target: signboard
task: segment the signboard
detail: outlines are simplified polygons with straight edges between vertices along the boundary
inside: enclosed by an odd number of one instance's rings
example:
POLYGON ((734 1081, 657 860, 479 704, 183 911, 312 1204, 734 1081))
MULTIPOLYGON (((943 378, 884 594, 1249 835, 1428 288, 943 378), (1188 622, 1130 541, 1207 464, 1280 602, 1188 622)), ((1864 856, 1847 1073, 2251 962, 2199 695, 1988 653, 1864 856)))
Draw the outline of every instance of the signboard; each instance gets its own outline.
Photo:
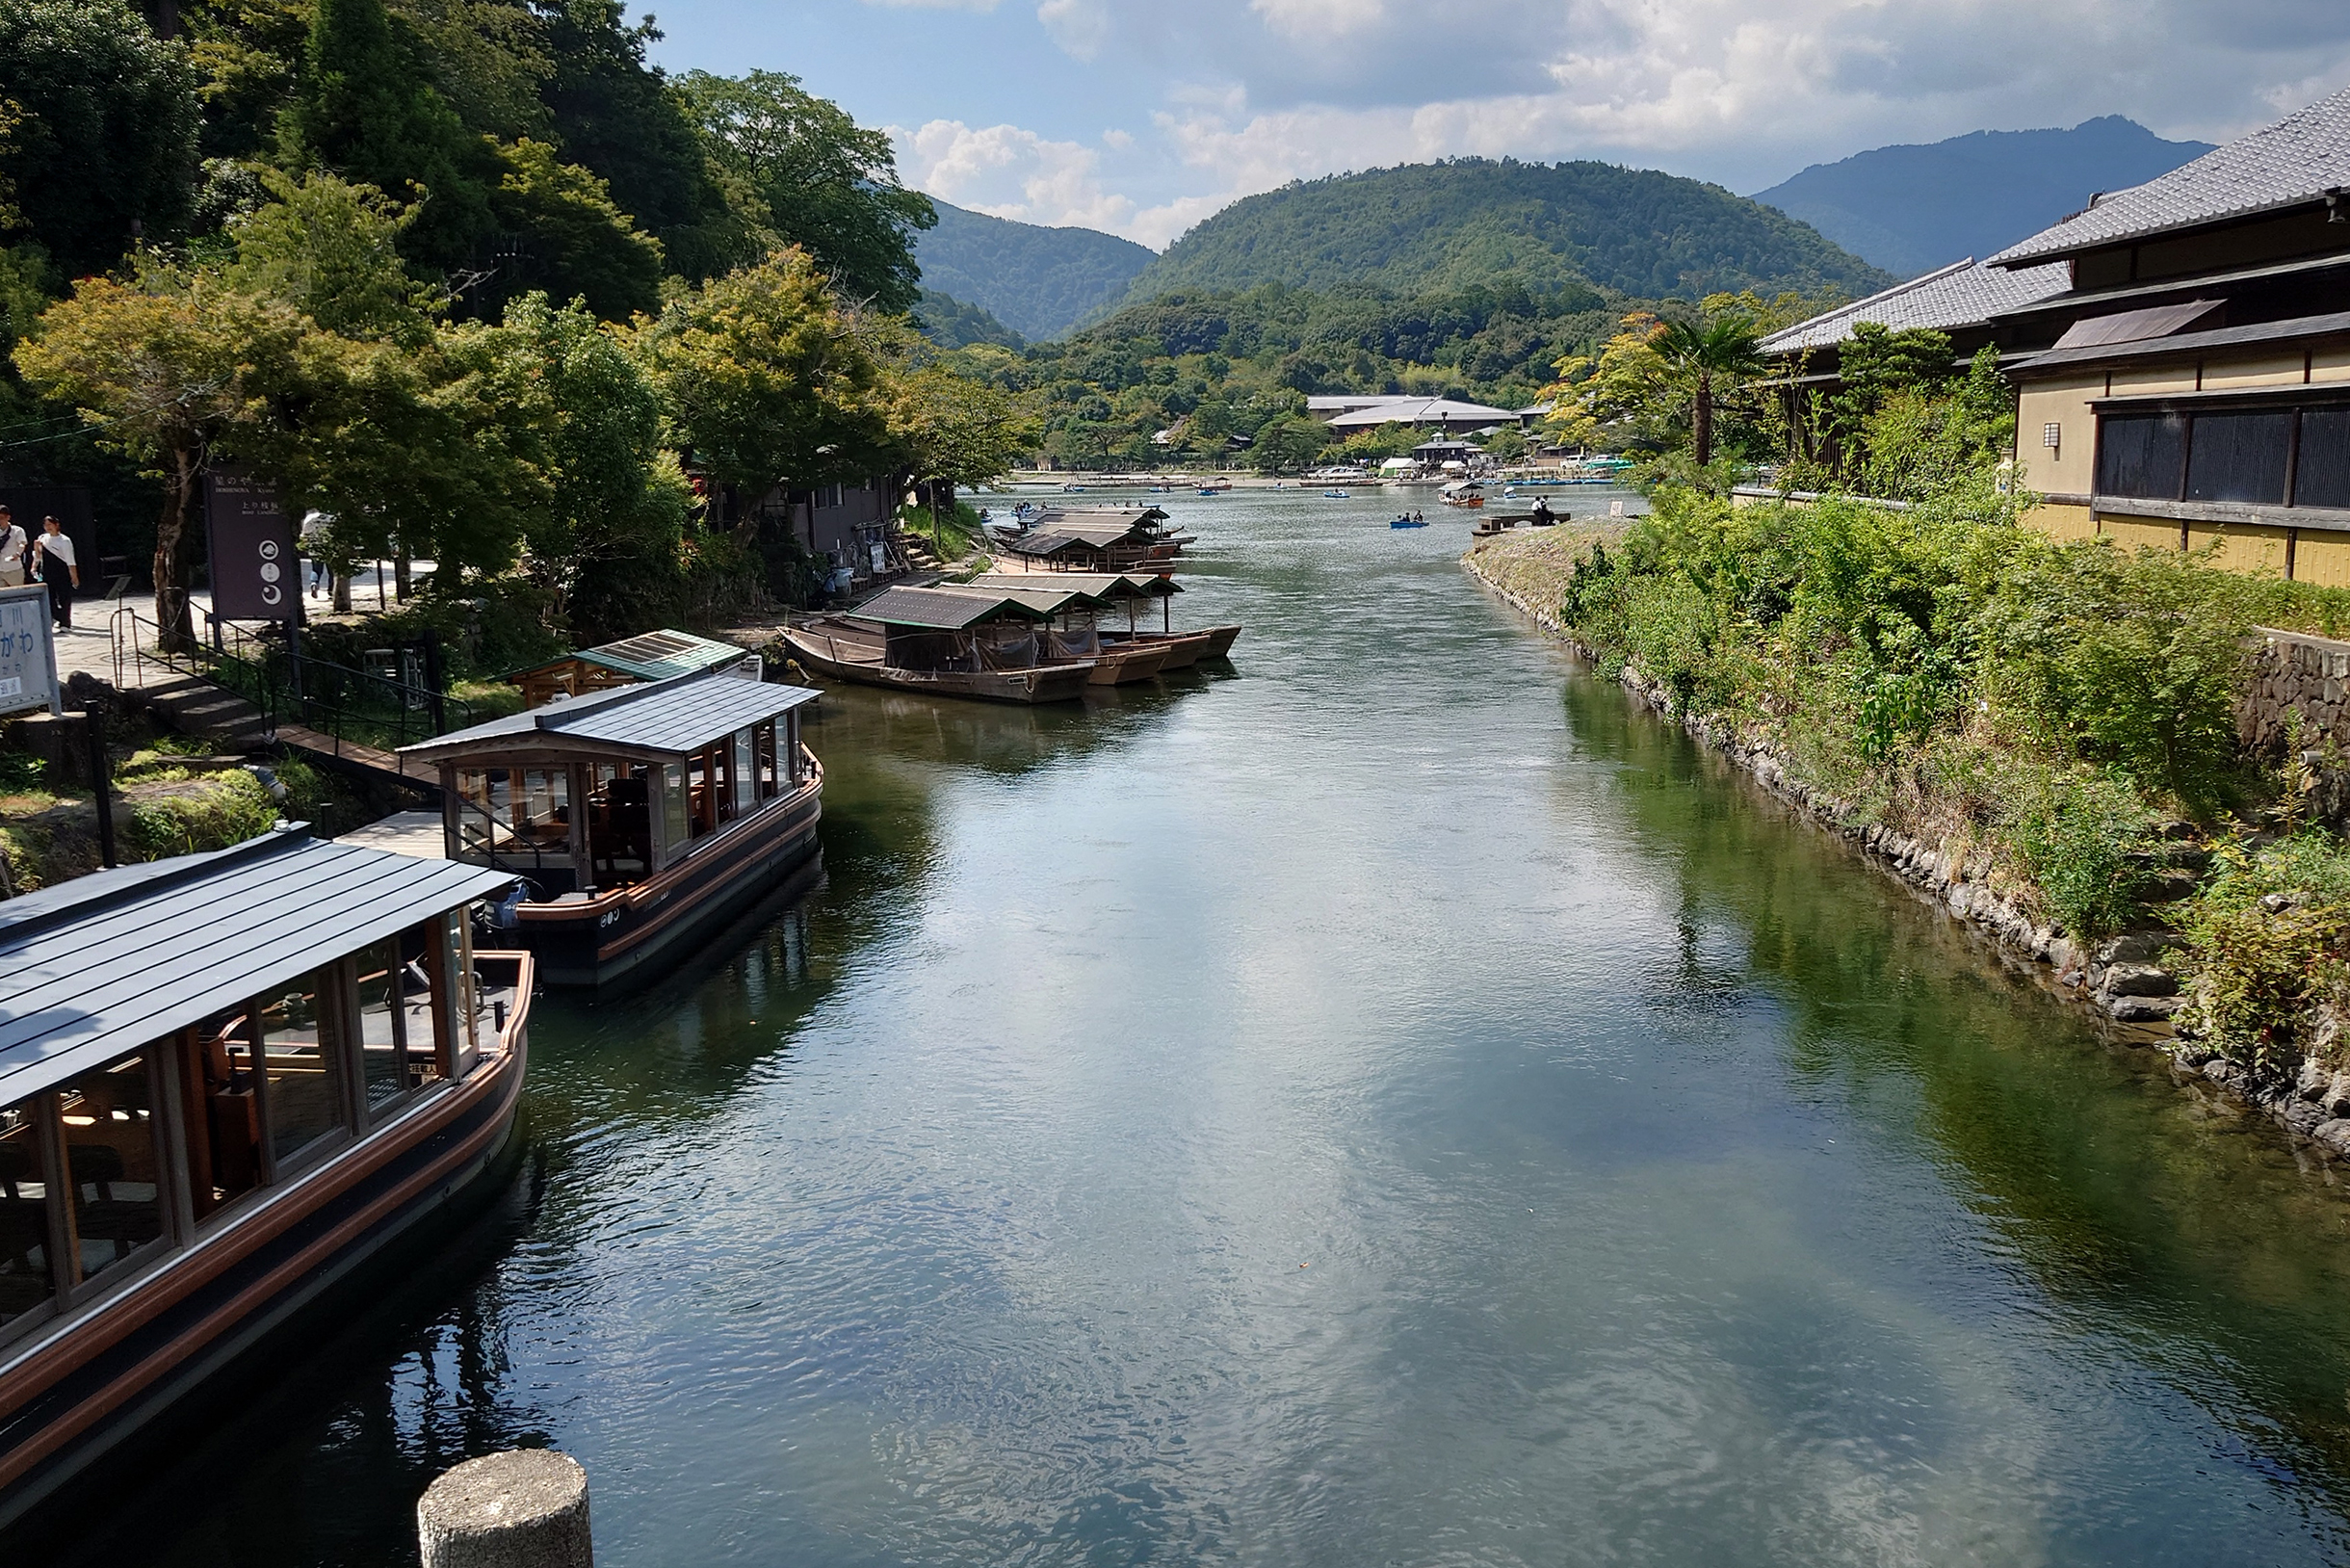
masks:
POLYGON ((215 469, 206 475, 205 489, 214 615, 226 620, 288 620, 298 618, 300 604, 298 555, 293 522, 268 488, 232 470, 215 469))
POLYGON ((46 588, 39 584, 0 588, 0 715, 44 708, 53 713, 60 711, 49 600, 46 588))

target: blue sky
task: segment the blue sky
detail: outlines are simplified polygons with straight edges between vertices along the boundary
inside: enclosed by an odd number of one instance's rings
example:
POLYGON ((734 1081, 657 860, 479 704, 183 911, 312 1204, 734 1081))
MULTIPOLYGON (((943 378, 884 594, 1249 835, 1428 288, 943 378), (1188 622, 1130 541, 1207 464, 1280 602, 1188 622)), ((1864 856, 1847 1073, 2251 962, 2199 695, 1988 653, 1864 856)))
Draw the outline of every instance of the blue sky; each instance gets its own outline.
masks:
POLYGON ((906 182, 957 204, 1029 222, 1101 227, 1159 248, 1230 200, 1299 177, 1467 153, 1540 160, 1595 157, 1760 190, 1808 165, 1893 142, 1925 142, 1978 129, 2069 125, 2102 114, 2124 113, 2168 137, 2223 141, 2350 82, 2350 4, 2342 0, 800 0, 780 7, 741 0, 669 0, 653 8, 666 36, 654 56, 670 69, 784 69, 895 138, 906 182))

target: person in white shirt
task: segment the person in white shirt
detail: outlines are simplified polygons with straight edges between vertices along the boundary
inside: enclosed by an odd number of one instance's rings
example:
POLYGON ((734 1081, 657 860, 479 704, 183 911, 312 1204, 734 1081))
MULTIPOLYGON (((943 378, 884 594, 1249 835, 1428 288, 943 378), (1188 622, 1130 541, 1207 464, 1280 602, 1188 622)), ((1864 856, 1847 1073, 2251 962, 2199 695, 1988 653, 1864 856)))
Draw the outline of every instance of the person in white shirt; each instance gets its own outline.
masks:
POLYGON ((43 534, 35 544, 35 567, 40 579, 48 588, 55 625, 62 630, 70 630, 72 592, 81 584, 73 545, 54 514, 42 519, 43 534))
POLYGON ((19 587, 27 582, 27 556, 29 542, 23 527, 14 523, 9 508, 0 504, 0 587, 19 587))

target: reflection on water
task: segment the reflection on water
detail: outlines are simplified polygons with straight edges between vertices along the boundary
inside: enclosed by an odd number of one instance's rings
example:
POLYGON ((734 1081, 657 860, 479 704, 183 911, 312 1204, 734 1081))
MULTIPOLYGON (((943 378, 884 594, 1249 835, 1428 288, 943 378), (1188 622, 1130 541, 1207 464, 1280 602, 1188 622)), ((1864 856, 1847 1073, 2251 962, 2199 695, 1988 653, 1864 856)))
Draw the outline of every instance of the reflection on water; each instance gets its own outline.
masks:
POLYGON ((1383 501, 1233 495, 1183 514, 1207 548, 1183 613, 1248 624, 1232 672, 1062 710, 992 709, 850 691, 827 696, 811 739, 828 767, 823 883, 641 996, 602 1006, 549 999, 535 1019, 530 1161, 504 1208, 286 1354, 284 1379, 60 1552, 58 1562, 401 1563, 423 1482, 457 1456, 525 1440, 564 1446, 592 1473, 600 1557, 627 1564, 1870 1562, 2322 1562, 2343 1557, 2350 1474, 2350 1207, 2268 1134, 2185 1093, 1912 898, 1536 640, 1456 570, 1466 522, 1390 533, 1383 501))

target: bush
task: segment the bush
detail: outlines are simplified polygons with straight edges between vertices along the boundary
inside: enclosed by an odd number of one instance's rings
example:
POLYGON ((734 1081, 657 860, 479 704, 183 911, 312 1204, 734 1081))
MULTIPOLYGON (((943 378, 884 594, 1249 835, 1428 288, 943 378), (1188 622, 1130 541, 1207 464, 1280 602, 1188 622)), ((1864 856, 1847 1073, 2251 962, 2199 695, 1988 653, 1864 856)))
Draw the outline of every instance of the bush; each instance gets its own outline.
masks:
POLYGON ((2125 779, 2084 771, 2069 774, 2051 773, 2031 782, 2003 815, 2008 838, 2055 919, 2070 932, 2094 938, 2127 926, 2137 909, 2147 879, 2143 855, 2149 837, 2151 812, 2135 790, 2125 779))
POLYGON ((214 775, 178 793, 137 802, 122 826, 122 842, 134 859, 144 860, 222 849, 269 830, 280 814, 270 793, 250 774, 241 771, 214 775))

